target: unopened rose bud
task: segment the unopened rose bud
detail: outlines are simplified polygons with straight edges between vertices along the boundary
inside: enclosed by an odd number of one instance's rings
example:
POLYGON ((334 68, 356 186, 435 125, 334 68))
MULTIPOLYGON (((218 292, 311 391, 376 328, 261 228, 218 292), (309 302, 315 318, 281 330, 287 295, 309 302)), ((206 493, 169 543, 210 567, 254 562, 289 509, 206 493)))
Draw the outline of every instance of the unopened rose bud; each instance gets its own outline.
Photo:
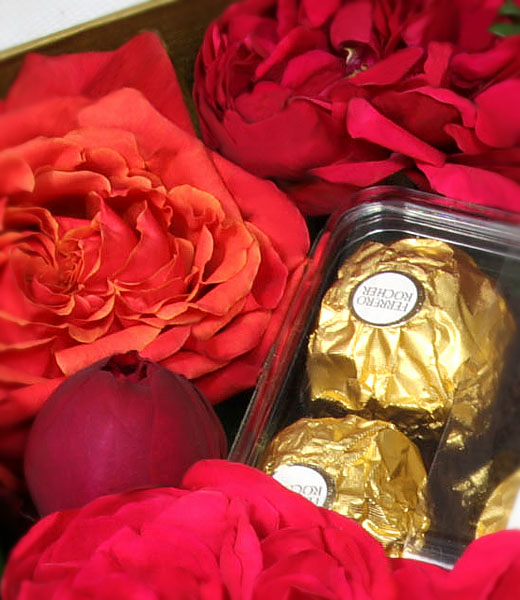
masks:
POLYGON ((139 357, 137 353, 131 352, 102 360, 70 377, 51 395, 37 416, 30 433, 25 458, 25 473, 30 492, 41 515, 58 510, 80 506, 101 495, 143 487, 177 486, 187 468, 200 459, 225 457, 226 441, 223 429, 212 407, 199 390, 188 380, 151 361, 139 357))

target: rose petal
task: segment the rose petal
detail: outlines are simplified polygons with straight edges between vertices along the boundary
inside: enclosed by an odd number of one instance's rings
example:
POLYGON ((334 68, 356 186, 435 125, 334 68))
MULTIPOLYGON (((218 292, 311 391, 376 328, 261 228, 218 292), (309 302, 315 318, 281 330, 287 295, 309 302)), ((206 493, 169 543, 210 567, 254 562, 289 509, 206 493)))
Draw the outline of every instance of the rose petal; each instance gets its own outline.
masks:
POLYGON ((457 156, 457 163, 463 165, 471 166, 495 172, 515 181, 520 184, 520 148, 496 149, 490 149, 486 146, 483 152, 476 154, 465 154, 457 156))
POLYGON ((442 165, 445 160, 444 154, 397 125, 382 115, 368 102, 361 98, 353 98, 349 104, 347 119, 347 129, 353 138, 361 138, 389 149, 436 166, 442 165))
MULTIPOLYGON (((2 365, 0 369, 0 384, 4 393, 0 392, 0 396, 4 395, 4 400, 0 402, 0 426, 16 420, 23 420, 34 415, 33 414, 20 412, 19 403, 26 404, 26 399, 22 398, 19 400, 17 394, 28 387, 45 386, 49 380, 60 373, 52 358, 52 351, 61 344, 54 339, 49 340, 36 340, 31 344, 27 342, 0 349, 0 354, 2 365)), ((30 406, 33 401, 32 397, 27 398, 30 406)))
POLYGON ((447 597, 450 592, 450 587, 448 573, 445 569, 421 561, 402 559, 394 559, 392 562, 394 569, 394 580, 397 584, 398 594, 398 598, 408 599, 412 600, 420 595, 421 599, 428 600, 438 600, 439 597, 447 597))
POLYGON ((15 194, 21 192, 30 192, 33 190, 35 181, 32 170, 25 160, 12 155, 0 155, 0 172, 2 176, 0 179, 0 196, 15 194))
MULTIPOLYGON (((213 360, 196 352, 181 350, 170 357, 162 361, 162 364, 176 373, 182 374, 189 379, 196 379, 210 372, 214 372, 226 365, 218 361, 213 360)), ((220 398, 224 398, 223 394, 220 398)), ((211 399, 212 396, 207 397, 211 399)))
POLYGON ((254 281, 258 271, 261 260, 260 250, 257 244, 252 244, 247 250, 247 258, 244 267, 233 276, 227 280, 212 288, 199 299, 196 304, 200 310, 216 315, 225 315, 234 303, 247 295, 251 290, 254 281))
MULTIPOLYGON (((142 207, 136 219, 135 228, 141 238, 132 249, 125 266, 117 275, 118 282, 123 285, 145 280, 151 276, 171 260, 172 248, 168 234, 165 229, 157 219, 146 202, 142 207)), ((117 245, 110 249, 114 252, 117 245)))
POLYGON ((278 176, 287 178, 301 176, 309 166, 315 164, 317 155, 325 163, 333 158, 341 149, 340 126, 326 110, 319 110, 309 101, 302 99, 294 99, 283 111, 257 123, 246 123, 237 112, 229 110, 224 115, 223 124, 218 125, 224 135, 219 137, 219 148, 229 159, 241 164, 244 168, 261 177, 269 177, 278 176), (291 131, 291 144, 287 143, 287 131, 291 131), (258 153, 258 147, 262 148, 261 158, 258 153), (298 147, 298 152, 293 151, 298 147))
POLYGON ((215 241, 216 245, 212 254, 211 259, 206 266, 204 279, 206 284, 217 284, 222 283, 234 276, 246 265, 248 251, 256 236, 250 235, 246 224, 234 222, 227 227, 220 230, 215 241))
POLYGON ((284 109, 287 101, 291 95, 291 91, 271 81, 262 81, 255 85, 251 93, 246 93, 237 97, 235 101, 235 107, 238 112, 245 121, 251 123, 265 119, 284 109))
POLYGON ((222 363, 226 363, 242 355, 255 348, 263 337, 270 318, 269 312, 263 311, 257 311, 250 313, 246 313, 238 316, 228 325, 210 338, 200 343, 195 340, 190 344, 190 347, 199 351, 212 360, 222 363))
POLYGON ((258 370, 255 366, 264 362, 278 332, 282 323, 286 317, 287 311, 293 300, 296 290, 306 266, 306 262, 304 260, 290 275, 285 293, 280 303, 271 315, 268 327, 260 343, 251 351, 237 358, 224 369, 220 371, 205 373, 200 371, 196 383, 205 394, 215 402, 228 397, 247 387, 253 387, 256 383, 258 376, 258 370))
POLYGON ((207 315, 197 323, 193 324, 191 329, 193 333, 193 337, 202 341, 209 339, 237 317, 241 312, 248 310, 247 306, 246 306, 250 296, 249 296, 238 301, 230 309, 227 314, 220 316, 207 315))
POLYGON ((170 120, 186 131, 194 132, 172 64, 158 36, 149 32, 135 36, 117 50, 108 52, 85 52, 52 57, 35 54, 28 54, 19 75, 11 87, 5 105, 5 110, 11 111, 16 108, 34 105, 52 97, 81 96, 93 99, 100 98, 122 87, 133 87, 143 92, 151 104, 170 120))
POLYGON ((288 60, 290 57, 299 55, 309 50, 320 48, 326 48, 326 39, 323 33, 318 30, 301 27, 296 27, 290 31, 287 35, 282 38, 267 58, 258 65, 255 71, 255 78, 260 79, 266 75, 270 69, 288 60))
POLYGON ((60 198, 65 197, 83 196, 93 192, 97 193, 101 196, 107 196, 111 190, 110 182, 102 175, 98 173, 86 171, 72 172, 62 172, 53 170, 40 173, 36 178, 32 201, 36 204, 56 203, 60 198))
POLYGON ((83 320, 77 319, 73 319, 67 329, 70 336, 74 341, 84 344, 88 344, 94 342, 106 334, 110 329, 114 321, 114 317, 112 311, 114 303, 114 298, 108 300, 106 304, 100 309, 99 313, 95 313, 89 318, 83 320), (105 312, 109 312, 108 316, 102 317, 105 312))
MULTIPOLYGON (((127 169, 143 169, 145 164, 140 154, 135 136, 129 132, 118 129, 110 128, 100 128, 90 127, 68 132, 64 139, 73 143, 79 148, 86 149, 90 149, 97 152, 109 151, 116 151, 126 162, 127 169)), ((113 169, 110 169, 106 176, 113 174, 113 169)))
POLYGON ((436 147, 446 147, 451 141, 444 129, 445 125, 453 122, 458 123, 462 120, 457 106, 453 106, 450 102, 440 101, 431 95, 428 89, 420 88, 412 91, 401 93, 392 91, 384 92, 373 99, 373 105, 387 118, 424 142, 436 147))
POLYGON ((76 129, 78 125, 77 116, 78 110, 87 105, 88 101, 83 98, 74 98, 66 97, 46 100, 37 105, 10 111, 0 115, 0 149, 9 148, 39 136, 51 137, 62 136, 72 129, 76 129))
POLYGON ((260 230, 250 223, 247 227, 254 233, 255 237, 260 244, 261 258, 260 266, 252 289, 252 294, 259 305, 265 308, 274 309, 280 301, 285 290, 288 276, 288 269, 279 256, 273 247, 270 239, 260 230))
POLYGON ((307 227, 301 213, 289 200, 285 194, 279 190, 270 182, 257 179, 245 171, 236 167, 217 154, 212 155, 215 166, 225 182, 227 187, 234 197, 240 198, 240 209, 244 218, 266 234, 287 267, 291 271, 303 260, 309 249, 309 236, 307 227), (291 227, 287 228, 286 223, 291 223, 291 227))
POLYGON ((99 264, 97 272, 92 277, 94 281, 100 281, 104 288, 107 278, 115 278, 122 268, 125 262, 132 253, 137 243, 137 239, 136 232, 105 202, 100 202, 99 209, 93 221, 99 226, 101 239, 101 246, 99 250, 99 264))
MULTIPOLYGON (((293 58, 289 62, 283 74, 281 85, 281 89, 293 89, 300 95, 308 95, 313 94, 322 96, 325 89, 336 80, 343 78, 343 67, 341 59, 322 50, 311 50, 293 58)), ((259 88, 260 82, 255 88, 259 88)))
POLYGON ((309 216, 326 215, 341 209, 351 195, 358 190, 357 186, 345 184, 335 184, 322 180, 313 178, 305 180, 299 184, 289 184, 282 182, 279 184, 305 215, 309 216))
POLYGON ((280 525, 306 528, 309 523, 325 524, 324 516, 320 509, 301 496, 287 489, 271 477, 263 473, 251 469, 243 464, 228 462, 221 466, 222 461, 212 460, 202 460, 191 467, 184 476, 182 482, 182 488, 192 490, 210 488, 217 489, 230 497, 239 496, 251 502, 252 507, 262 502, 262 496, 268 498, 271 504, 275 505, 280 516, 280 525))
POLYGON ((190 335, 191 328, 187 326, 175 326, 168 330, 162 332, 151 342, 144 347, 140 353, 143 357, 158 362, 162 361, 180 350, 190 335))
POLYGON ((429 86, 435 88, 446 87, 443 85, 454 49, 452 44, 445 42, 437 42, 433 41, 428 44, 427 55, 424 66, 424 71, 429 86))
POLYGON ((380 86, 393 84, 403 79, 406 75, 421 58, 423 54, 422 48, 404 48, 393 53, 379 61, 367 69, 356 74, 350 78, 350 83, 357 86, 376 85, 380 86))
MULTIPOLYGON (((477 113, 474 103, 466 98, 449 89, 422 86, 414 90, 418 93, 429 97, 441 103, 454 107, 460 114, 464 126, 468 127, 472 127, 475 125, 477 113)), ((413 91, 411 89, 409 93, 413 95, 413 91)))
POLYGON ((137 325, 112 334, 107 335, 89 344, 84 344, 70 347, 60 351, 56 352, 55 357, 58 364, 65 375, 70 375, 87 366, 101 359, 117 353, 123 353, 133 350, 141 351, 159 335, 160 330, 156 328, 144 325, 137 325))
POLYGON ((408 166, 409 160, 405 157, 398 155, 394 155, 385 160, 358 162, 350 161, 312 169, 311 173, 316 176, 333 183, 342 183, 352 185, 359 187, 365 187, 376 183, 408 166))
POLYGON ((515 182, 493 172, 474 167, 447 163, 442 167, 418 164, 418 168, 423 171, 434 190, 449 197, 460 200, 485 206, 492 206, 515 212, 520 211, 520 185, 515 182))
POLYGON ((0 151, 0 161, 2 156, 15 156, 24 161, 31 169, 34 172, 43 167, 47 167, 51 166, 58 170, 67 171, 71 171, 81 164, 83 160, 80 147, 61 138, 50 138, 38 137, 20 144, 13 148, 0 151))
POLYGON ((220 554, 220 566, 223 580, 227 585, 231 598, 251 598, 254 587, 263 567, 262 555, 260 541, 254 528, 249 521, 249 517, 242 503, 232 498, 229 511, 229 520, 236 519, 237 523, 235 529, 228 529, 224 537, 220 554))
POLYGON ((467 128, 455 123, 449 123, 444 126, 444 131, 455 140, 459 149, 466 154, 475 154, 484 152, 489 148, 478 139, 473 128, 467 128))
POLYGON ((475 52, 488 47, 494 42, 494 35, 489 29, 496 19, 502 0, 484 0, 477 3, 477 10, 475 7, 475 3, 470 1, 461 3, 461 11, 459 25, 459 37, 458 42, 460 46, 471 52, 475 52))
POLYGON ((493 147, 504 148, 518 145, 520 141, 520 112, 517 107, 520 99, 520 79, 510 79, 497 84, 489 88, 477 96, 475 100, 477 107, 477 117, 475 127, 475 131, 479 139, 486 144, 493 147))
POLYGON ((159 151, 148 162, 148 166, 152 171, 160 172, 163 183, 168 190, 168 201, 172 203, 174 209, 179 218, 190 221, 194 218, 210 211, 216 220, 221 220, 226 216, 233 219, 242 220, 241 213, 235 197, 231 194, 222 176, 215 167, 212 156, 202 142, 196 138, 185 134, 179 130, 172 139, 171 145, 174 146, 172 151, 159 151))
POLYGON ((325 24, 332 15, 337 11, 341 4, 341 0, 302 0, 300 11, 305 13, 306 21, 311 27, 318 28, 325 24))
POLYGON ((451 69, 458 82, 466 86, 480 85, 482 81, 498 79, 503 80, 516 74, 520 65, 520 36, 511 36, 499 42, 488 50, 481 52, 460 52, 453 57, 451 63, 451 69))
POLYGON ((0 399, 0 421, 2 429, 8 430, 32 417, 36 414, 48 397, 58 386, 63 381, 62 377, 49 379, 10 391, 0 399))
POLYGON ((330 38, 333 48, 340 49, 344 44, 355 43, 359 43, 372 45, 373 40, 372 3, 368 0, 351 0, 336 12, 330 27, 330 38))

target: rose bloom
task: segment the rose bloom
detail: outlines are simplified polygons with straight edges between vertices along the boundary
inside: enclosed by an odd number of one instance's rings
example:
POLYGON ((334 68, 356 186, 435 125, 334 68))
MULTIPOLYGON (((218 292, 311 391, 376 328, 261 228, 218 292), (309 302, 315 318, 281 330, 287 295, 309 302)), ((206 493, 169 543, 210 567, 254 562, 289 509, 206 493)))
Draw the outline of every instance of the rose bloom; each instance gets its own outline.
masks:
POLYGON ((275 179, 307 214, 325 214, 337 208, 353 190, 388 180, 413 182, 422 188, 458 199, 520 211, 520 118, 517 106, 520 101, 520 35, 503 39, 488 33, 503 0, 247 0, 232 5, 207 31, 197 61, 194 93, 204 138, 209 145, 255 174, 275 179))
POLYGON ((78 54, 53 58, 30 55, 0 109, 0 288, 0 458, 7 462, 20 456, 27 423, 63 378, 106 356, 133 350, 195 381, 213 403, 253 385, 275 335, 308 250, 308 233, 304 220, 287 197, 271 183, 255 178, 211 152, 194 136, 171 63, 157 36, 143 33, 116 52, 78 54))
POLYGON ((398 597, 402 600, 485 600, 510 600, 517 597, 520 586, 520 531, 509 530, 482 537, 469 546, 452 571, 447 571, 439 567, 411 560, 399 559, 393 561, 395 579, 398 589, 398 597))
POLYGON ((82 508, 52 514, 35 525, 13 550, 5 570, 1 591, 3 600, 97 599, 151 600, 162 598, 224 600, 298 599, 348 600, 389 600, 396 598, 390 565, 381 546, 353 521, 314 505, 261 472, 245 465, 216 460, 197 463, 186 475, 181 489, 162 488, 101 497, 82 508))

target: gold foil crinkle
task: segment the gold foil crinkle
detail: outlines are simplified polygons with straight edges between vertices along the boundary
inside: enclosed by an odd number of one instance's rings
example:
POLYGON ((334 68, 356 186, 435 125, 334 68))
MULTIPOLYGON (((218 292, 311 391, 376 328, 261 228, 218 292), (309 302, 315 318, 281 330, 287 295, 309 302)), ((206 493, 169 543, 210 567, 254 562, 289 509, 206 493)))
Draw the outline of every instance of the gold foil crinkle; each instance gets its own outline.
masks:
POLYGON ((448 444, 461 449, 468 432, 477 432, 486 426, 485 413, 495 397, 507 347, 516 328, 505 301, 492 279, 483 273, 468 254, 443 242, 431 239, 409 238, 386 245, 374 242, 366 243, 340 267, 337 280, 327 291, 322 301, 317 325, 309 340, 307 362, 313 415, 354 413, 367 418, 391 421, 415 441, 437 440, 450 412, 457 426, 452 427, 448 444), (357 314, 362 309, 354 303, 376 302, 383 307, 385 302, 393 309, 378 309, 384 319, 386 310, 390 324, 372 324, 357 314), (380 273, 393 273, 405 283, 409 293, 370 284, 380 273), (401 308, 403 319, 395 323, 395 316, 401 308))
MULTIPOLYGON (((325 506, 355 520, 385 546, 388 554, 398 557, 409 534, 417 539, 422 537, 429 526, 425 496, 426 473, 421 456, 415 445, 392 424, 379 421, 367 421, 359 417, 352 415, 345 418, 300 419, 279 433, 272 441, 263 460, 262 470, 276 477, 281 468, 288 465, 305 466, 318 472, 329 485, 325 506)), ((287 486, 300 491, 305 485, 287 486)))
MULTIPOLYGON (((509 528, 513 525, 509 523, 515 502, 520 492, 520 470, 517 470, 498 485, 489 498, 482 512, 476 527, 475 537, 477 538, 509 528)), ((514 523, 515 528, 519 528, 519 523, 514 523)))

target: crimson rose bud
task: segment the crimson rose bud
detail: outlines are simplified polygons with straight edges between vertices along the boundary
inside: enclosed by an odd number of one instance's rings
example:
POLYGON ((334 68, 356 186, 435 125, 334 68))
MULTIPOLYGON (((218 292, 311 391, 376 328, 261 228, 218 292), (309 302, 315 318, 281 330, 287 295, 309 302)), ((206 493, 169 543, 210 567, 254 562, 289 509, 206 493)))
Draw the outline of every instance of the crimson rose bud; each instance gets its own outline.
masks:
POLYGON ((177 486, 188 467, 200 459, 225 457, 227 447, 224 431, 212 407, 200 391, 185 378, 151 361, 142 358, 134 351, 99 361, 65 380, 48 399, 37 416, 30 432, 25 457, 25 471, 28 487, 40 515, 67 508, 80 507, 98 496, 143 487, 177 486))

